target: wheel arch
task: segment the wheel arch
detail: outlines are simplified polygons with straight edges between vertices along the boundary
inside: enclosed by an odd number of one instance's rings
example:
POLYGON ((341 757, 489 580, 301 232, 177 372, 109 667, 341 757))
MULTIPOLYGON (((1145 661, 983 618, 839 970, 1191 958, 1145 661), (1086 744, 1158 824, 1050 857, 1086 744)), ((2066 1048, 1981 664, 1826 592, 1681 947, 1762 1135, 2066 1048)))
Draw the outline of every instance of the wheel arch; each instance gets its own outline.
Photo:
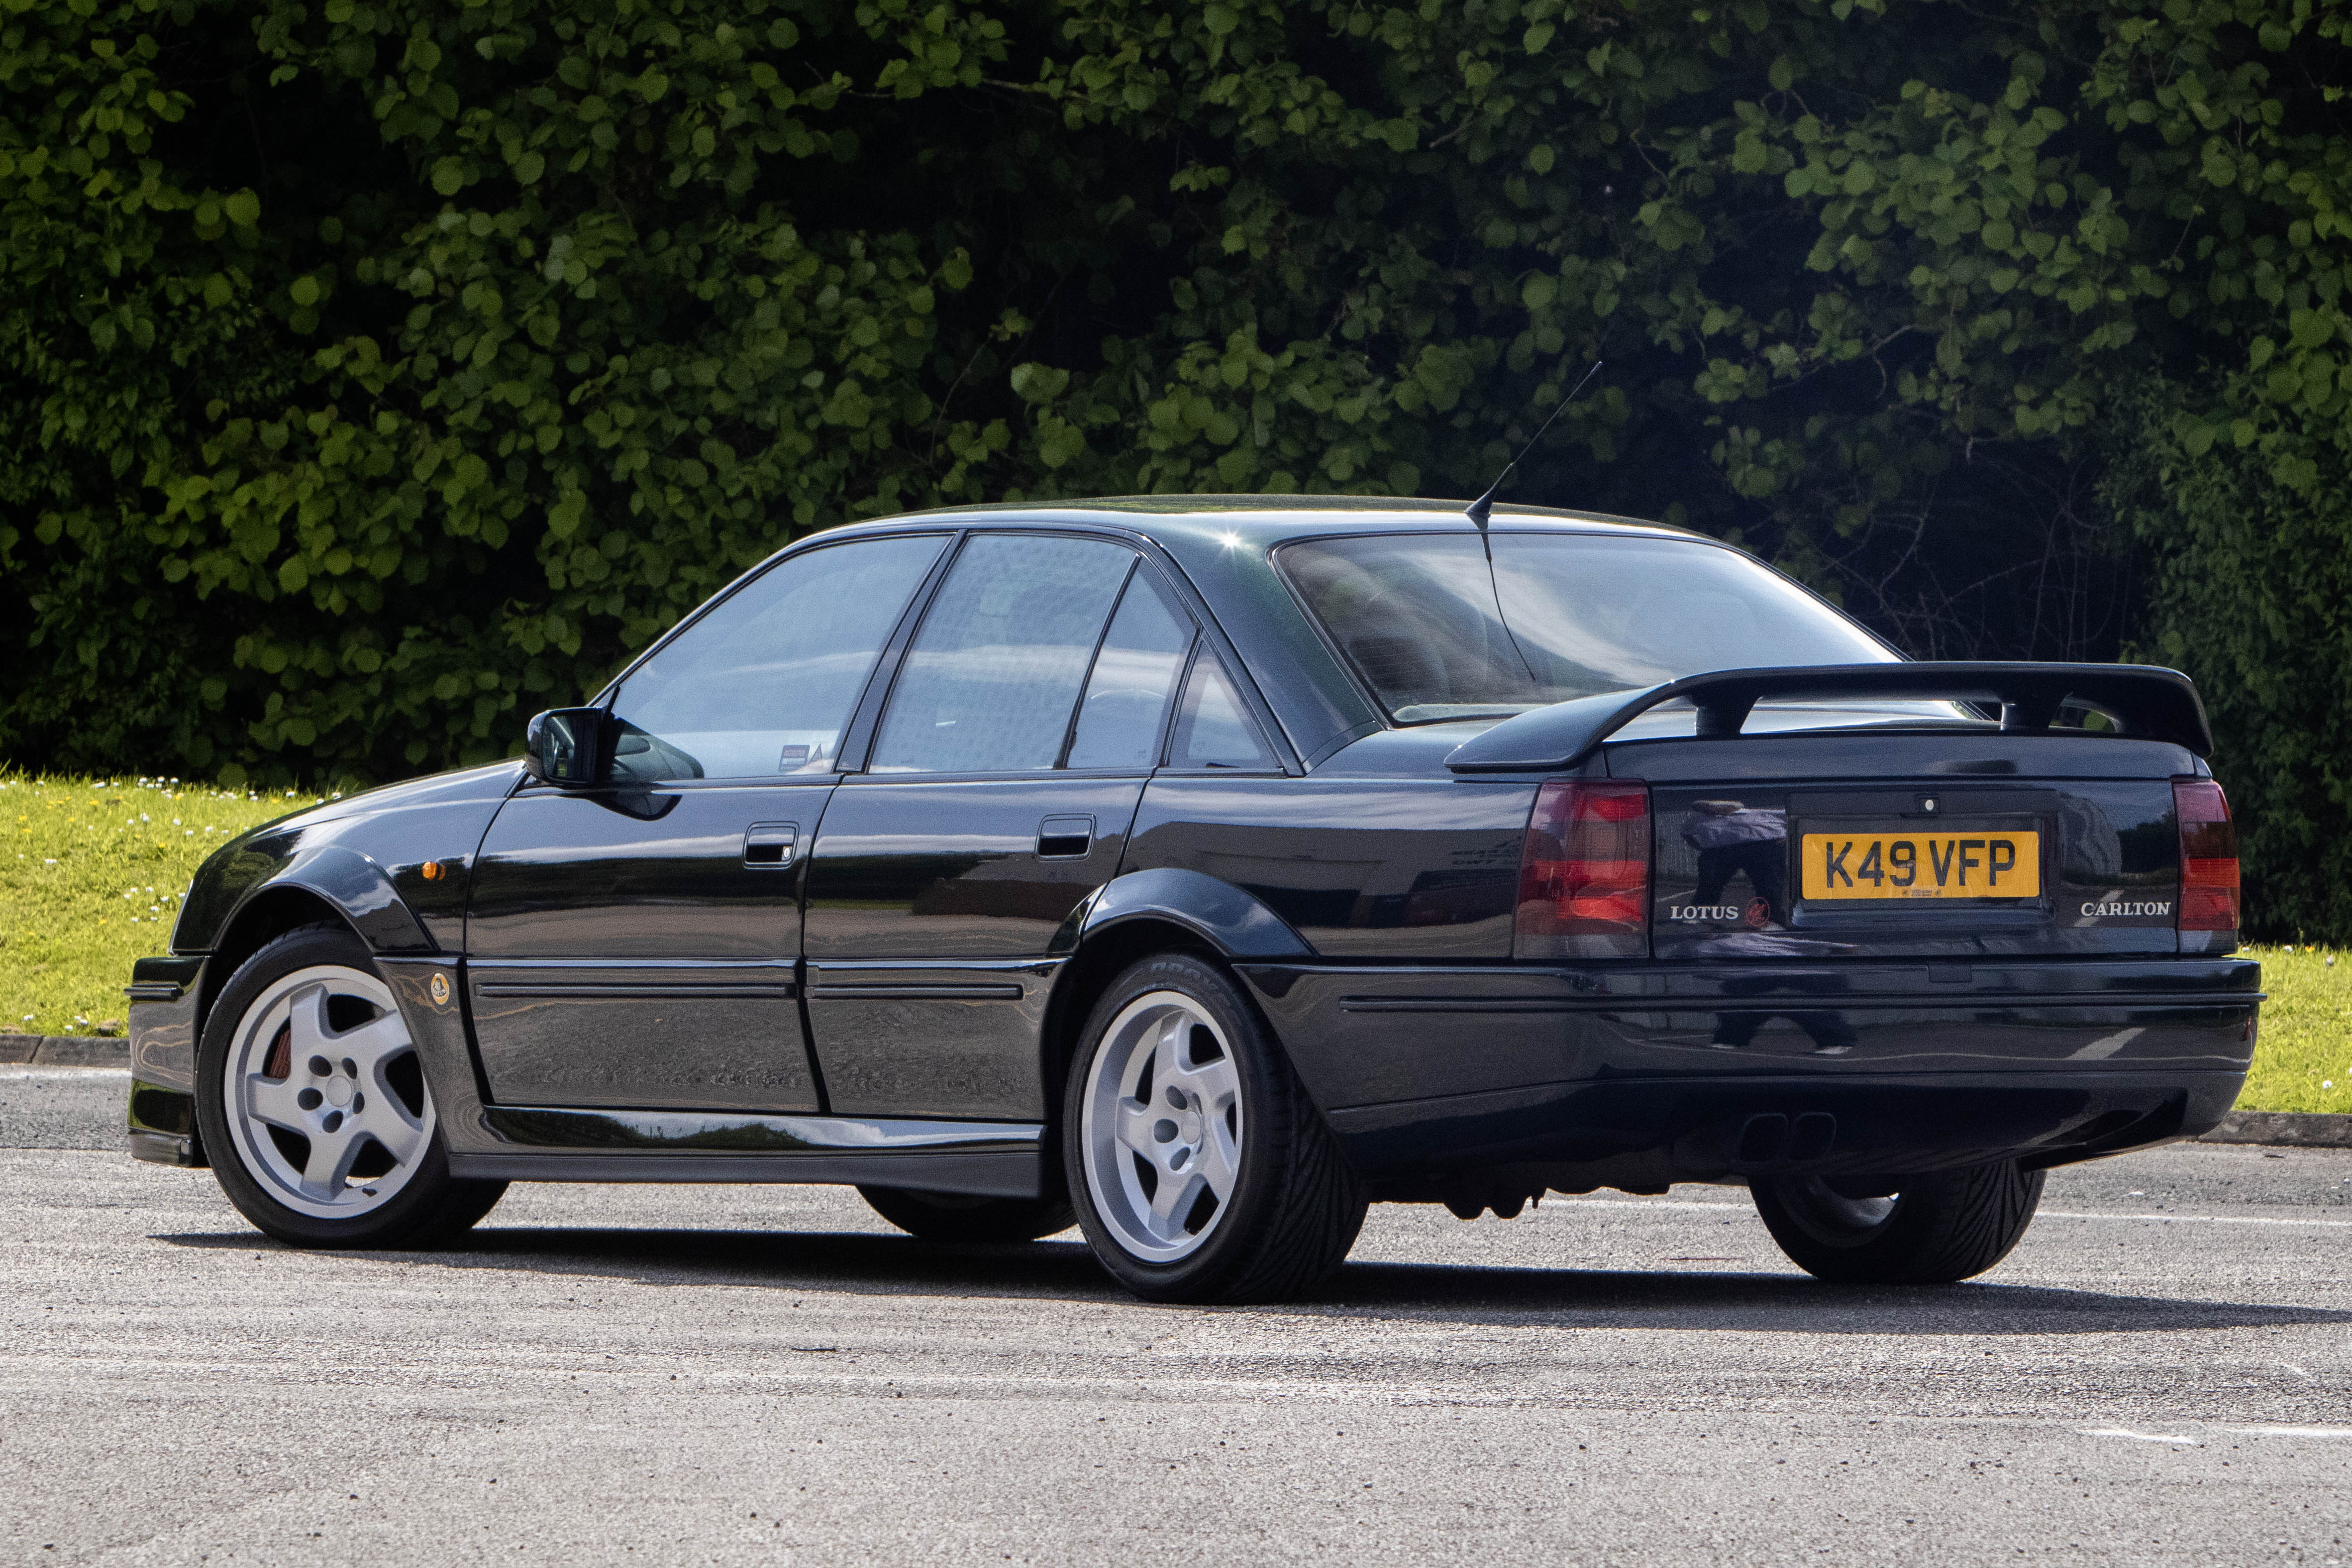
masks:
POLYGON ((318 892, 298 883, 275 883, 257 890, 242 904, 226 924, 205 967, 195 1021, 195 1037, 200 1040, 218 995, 230 978, 247 960, 274 940, 307 926, 334 924, 350 927, 336 906, 318 892))
MULTIPOLYGON (((1047 1107, 1058 1107, 1066 1072, 1087 1019, 1102 991, 1113 978, 1140 958, 1160 952, 1186 952, 1230 971, 1235 961, 1312 956, 1313 950, 1288 923, 1249 890, 1199 872, 1174 868, 1128 873, 1105 885, 1073 914, 1061 946, 1069 953, 1057 972, 1041 1030, 1041 1079, 1047 1107)), ((1255 1006, 1250 987, 1243 984, 1241 993, 1255 1006)))
POLYGON ((205 963, 195 1021, 195 1037, 201 1039, 215 998, 239 966, 268 943, 290 931, 313 924, 338 924, 353 933, 372 953, 430 952, 435 947, 383 868, 373 859, 351 849, 331 846, 297 858, 246 896, 224 923, 205 963))

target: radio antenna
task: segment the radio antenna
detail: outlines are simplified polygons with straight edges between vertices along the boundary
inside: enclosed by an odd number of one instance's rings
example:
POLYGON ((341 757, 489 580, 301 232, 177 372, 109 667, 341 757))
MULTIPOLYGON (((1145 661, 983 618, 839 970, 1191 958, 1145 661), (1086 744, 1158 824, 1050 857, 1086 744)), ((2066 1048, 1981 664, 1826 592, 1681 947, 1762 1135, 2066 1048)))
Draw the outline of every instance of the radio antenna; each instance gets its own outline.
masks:
POLYGON ((1517 466, 1566 408, 1575 401, 1604 362, 1597 359, 1570 394, 1559 404, 1536 433, 1506 467, 1487 490, 1465 508, 1465 516, 1484 533, 1487 527, 1495 498, 1517 466))

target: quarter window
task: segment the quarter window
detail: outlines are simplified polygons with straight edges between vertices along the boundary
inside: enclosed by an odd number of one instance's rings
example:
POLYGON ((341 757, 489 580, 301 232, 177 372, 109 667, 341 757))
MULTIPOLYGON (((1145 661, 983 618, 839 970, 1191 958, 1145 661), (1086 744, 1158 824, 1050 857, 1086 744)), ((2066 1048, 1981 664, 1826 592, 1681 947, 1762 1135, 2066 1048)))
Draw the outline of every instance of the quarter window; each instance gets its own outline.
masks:
POLYGON ((613 703, 622 731, 613 774, 623 783, 751 777, 831 771, 843 731, 886 640, 945 544, 942 535, 860 541, 816 549, 780 563, 719 603, 626 678, 613 703))
POLYGON ((1204 648, 1195 662, 1182 699, 1171 746, 1171 766, 1195 769, 1274 770, 1279 766, 1252 724, 1232 682, 1213 655, 1204 648))
POLYGON ((875 773, 992 773, 1052 769, 1058 761, 1093 654, 1136 559, 1133 552, 1108 542, 1049 536, 979 535, 968 542, 926 616, 892 693, 870 766, 875 773))

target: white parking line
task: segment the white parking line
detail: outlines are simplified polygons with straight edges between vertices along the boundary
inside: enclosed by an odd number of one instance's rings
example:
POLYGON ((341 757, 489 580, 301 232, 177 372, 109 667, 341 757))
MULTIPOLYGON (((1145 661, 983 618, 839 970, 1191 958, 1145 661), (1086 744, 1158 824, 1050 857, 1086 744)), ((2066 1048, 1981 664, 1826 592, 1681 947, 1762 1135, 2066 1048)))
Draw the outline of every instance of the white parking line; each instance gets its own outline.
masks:
POLYGON ((0 1069, 0 1082, 34 1080, 42 1081, 87 1080, 112 1078, 128 1079, 131 1075, 128 1068, 31 1068, 0 1069))
MULTIPOLYGON (((2231 1436, 2303 1438, 2352 1438, 2352 1427, 2330 1426, 2224 1426, 2214 1430, 2231 1436)), ((2191 1435, 2170 1435, 2142 1432, 2126 1428, 2079 1429, 2078 1435, 2184 1446, 2204 1447, 2208 1437, 2191 1435)))
MULTIPOLYGON (((2172 1214, 2112 1213, 2041 1210, 2036 1217, 2050 1219, 2177 1223, 2352 1228, 2352 1220, 2172 1214)), ((1548 1208, 1536 1209, 1537 1214, 1575 1207, 1704 1211, 1754 1212, 1747 1204, 1675 1200, 1605 1199, 1577 1197, 1553 1200, 1548 1208)))

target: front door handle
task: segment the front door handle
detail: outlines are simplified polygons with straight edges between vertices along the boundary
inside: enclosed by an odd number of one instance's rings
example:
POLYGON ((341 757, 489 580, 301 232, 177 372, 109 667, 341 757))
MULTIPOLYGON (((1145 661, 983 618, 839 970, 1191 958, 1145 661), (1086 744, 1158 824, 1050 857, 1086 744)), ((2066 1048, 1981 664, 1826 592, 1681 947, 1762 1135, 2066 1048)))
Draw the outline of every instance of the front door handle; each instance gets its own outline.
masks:
POLYGON ((745 833, 742 862, 751 868, 775 869, 786 868, 793 863, 796 847, 797 826, 790 823, 753 824, 745 833))
POLYGON ((1095 823, 1091 816, 1057 816, 1045 817, 1041 825, 1037 843, 1038 858, 1084 858, 1091 851, 1095 823))

